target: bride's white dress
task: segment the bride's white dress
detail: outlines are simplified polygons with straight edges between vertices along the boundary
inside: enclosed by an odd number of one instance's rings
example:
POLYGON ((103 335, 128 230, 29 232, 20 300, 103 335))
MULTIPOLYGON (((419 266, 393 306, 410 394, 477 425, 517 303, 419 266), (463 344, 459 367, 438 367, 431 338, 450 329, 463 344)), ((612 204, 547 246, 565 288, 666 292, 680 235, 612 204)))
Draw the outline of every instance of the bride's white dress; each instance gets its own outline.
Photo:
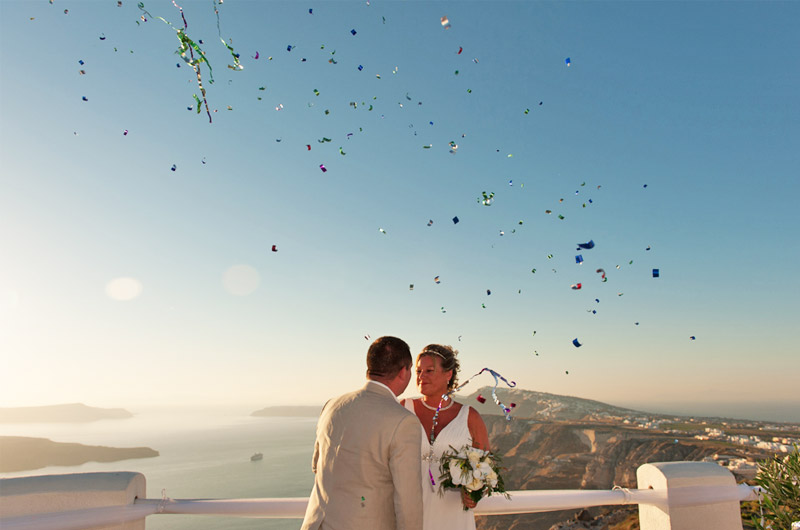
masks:
MULTIPOLYGON (((425 432, 421 425, 423 432, 421 450, 421 465, 423 480, 423 530, 472 530, 476 528, 473 510, 464 511, 462 502, 460 490, 452 489, 445 489, 442 497, 439 493, 440 457, 444 452, 449 451, 451 446, 458 450, 467 445, 472 445, 472 439, 468 427, 469 406, 463 405, 455 418, 441 430, 432 447, 430 443, 430 432, 425 432), (430 479, 429 468, 437 485, 432 486, 430 479), (432 448, 434 454, 430 456, 432 448)), ((413 399, 406 399, 405 407, 414 413, 413 399)))

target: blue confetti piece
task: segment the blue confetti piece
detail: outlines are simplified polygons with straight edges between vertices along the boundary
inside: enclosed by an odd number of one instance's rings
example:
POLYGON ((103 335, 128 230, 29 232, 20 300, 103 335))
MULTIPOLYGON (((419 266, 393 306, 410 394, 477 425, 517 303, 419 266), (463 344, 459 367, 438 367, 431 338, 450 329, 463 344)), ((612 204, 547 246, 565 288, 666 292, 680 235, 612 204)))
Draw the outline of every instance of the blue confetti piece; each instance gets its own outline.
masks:
POLYGON ((575 256, 575 261, 577 264, 581 264, 584 260, 581 254, 575 256))
POLYGON ((659 278, 660 276, 660 270, 658 269, 653 269, 652 272, 652 277, 655 278, 659 278))
POLYGON ((351 33, 354 37, 357 33, 355 29, 351 29, 351 33))
POLYGON ((458 224, 459 222, 459 218, 457 216, 452 219, 452 220, 454 224, 458 224))
POLYGON ((359 71, 362 71, 363 69, 363 65, 359 65, 358 68, 359 71))
POLYGON ((581 347, 582 345, 578 340, 576 337, 572 342, 575 347, 581 347))

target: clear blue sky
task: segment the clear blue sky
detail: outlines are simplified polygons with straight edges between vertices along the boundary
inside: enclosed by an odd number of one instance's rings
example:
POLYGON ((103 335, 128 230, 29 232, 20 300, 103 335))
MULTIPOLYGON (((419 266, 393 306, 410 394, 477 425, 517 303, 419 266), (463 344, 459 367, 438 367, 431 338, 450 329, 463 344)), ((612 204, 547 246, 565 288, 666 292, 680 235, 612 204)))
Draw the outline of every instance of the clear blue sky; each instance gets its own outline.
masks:
MULTIPOLYGON (((214 73, 200 67, 214 122, 193 110, 197 76, 178 56, 176 31, 156 18, 144 22, 134 1, 3 0, 0 4, 0 405, 15 406, 81 401, 98 406, 135 407, 155 403, 244 404, 315 404, 362 384, 367 336, 400 335, 416 353, 429 341, 459 348, 465 377, 489 366, 525 388, 633 406, 749 402, 766 410, 776 401, 797 403, 798 248, 796 244, 800 157, 800 4, 793 2, 293 2, 229 0, 218 6, 221 35, 240 56, 243 71, 228 69, 233 59, 219 39, 213 1, 184 1, 187 33, 206 53, 214 73), (106 294, 111 281, 131 277, 142 292, 128 301, 106 294), (479 204, 482 192, 495 193, 491 206, 479 204), (576 244, 591 241, 596 247, 578 252, 576 244)), ((182 28, 180 12, 169 0, 148 0, 146 10, 182 28)))

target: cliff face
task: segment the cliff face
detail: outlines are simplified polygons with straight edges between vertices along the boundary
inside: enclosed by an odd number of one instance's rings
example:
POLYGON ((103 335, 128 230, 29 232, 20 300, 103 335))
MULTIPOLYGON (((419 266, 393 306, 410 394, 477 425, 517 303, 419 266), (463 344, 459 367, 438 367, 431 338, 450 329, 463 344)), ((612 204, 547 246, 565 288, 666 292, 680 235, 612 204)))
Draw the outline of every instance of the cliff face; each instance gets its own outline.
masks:
MULTIPOLYGON (((650 432, 624 426, 573 422, 543 422, 520 419, 507 420, 500 416, 483 416, 489 431, 492 450, 503 458, 505 484, 508 490, 565 489, 611 489, 615 486, 636 488, 636 469, 647 462, 694 461, 723 451, 727 454, 743 451, 719 443, 698 441, 688 437, 679 438, 659 432, 650 432)), ((521 529, 546 529, 555 524, 573 518, 575 510, 537 514, 483 517, 478 518, 478 528, 482 530, 521 529)))

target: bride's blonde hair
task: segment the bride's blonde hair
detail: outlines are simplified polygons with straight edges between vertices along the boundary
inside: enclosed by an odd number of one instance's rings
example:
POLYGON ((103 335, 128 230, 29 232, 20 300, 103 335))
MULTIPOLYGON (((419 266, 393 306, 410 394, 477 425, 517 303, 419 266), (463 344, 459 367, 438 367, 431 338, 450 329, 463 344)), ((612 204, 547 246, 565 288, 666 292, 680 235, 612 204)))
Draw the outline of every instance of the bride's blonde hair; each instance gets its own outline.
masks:
POLYGON ((458 379, 458 373, 460 369, 460 364, 457 358, 458 351, 448 345, 433 344, 429 344, 417 355, 417 362, 424 356, 431 356, 440 358, 440 365, 443 371, 452 370, 452 375, 448 383, 448 391, 457 387, 458 379))

